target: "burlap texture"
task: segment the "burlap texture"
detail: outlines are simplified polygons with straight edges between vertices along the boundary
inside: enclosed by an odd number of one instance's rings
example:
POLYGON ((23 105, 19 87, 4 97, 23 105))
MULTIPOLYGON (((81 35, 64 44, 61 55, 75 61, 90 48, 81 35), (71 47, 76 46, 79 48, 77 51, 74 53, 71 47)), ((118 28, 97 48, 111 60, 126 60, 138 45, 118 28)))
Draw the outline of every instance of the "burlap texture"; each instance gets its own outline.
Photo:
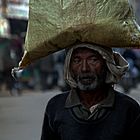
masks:
POLYGON ((34 61, 64 48, 66 48, 78 41, 92 43, 105 46, 105 47, 132 48, 140 48, 140 33, 135 25, 133 21, 134 17, 130 8, 127 0, 30 0, 29 7, 29 20, 28 27, 25 44, 25 50, 23 58, 19 64, 19 68, 23 68, 27 66, 34 61))

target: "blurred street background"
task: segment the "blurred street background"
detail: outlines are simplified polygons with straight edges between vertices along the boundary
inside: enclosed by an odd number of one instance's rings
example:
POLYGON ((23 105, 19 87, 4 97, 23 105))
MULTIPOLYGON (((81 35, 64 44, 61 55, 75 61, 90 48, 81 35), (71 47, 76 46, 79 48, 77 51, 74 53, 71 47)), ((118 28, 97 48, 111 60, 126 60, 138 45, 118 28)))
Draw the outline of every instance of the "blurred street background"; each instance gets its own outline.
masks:
MULTIPOLYGON (((60 51, 52 54, 37 61, 25 69, 15 74, 16 80, 12 77, 11 72, 13 68, 18 66, 19 61, 20 61, 23 54, 24 48, 24 44, 27 28, 28 22, 29 4, 29 0, 0 0, 0 140, 40 140, 42 122, 45 109, 47 103, 50 98, 55 95, 64 91, 69 90, 68 86, 65 82, 63 76, 63 68, 65 56, 65 50, 60 51)), ((120 52, 129 63, 129 70, 120 82, 114 87, 118 90, 132 97, 140 103, 140 49, 132 49, 116 48, 112 48, 116 51, 120 52)))

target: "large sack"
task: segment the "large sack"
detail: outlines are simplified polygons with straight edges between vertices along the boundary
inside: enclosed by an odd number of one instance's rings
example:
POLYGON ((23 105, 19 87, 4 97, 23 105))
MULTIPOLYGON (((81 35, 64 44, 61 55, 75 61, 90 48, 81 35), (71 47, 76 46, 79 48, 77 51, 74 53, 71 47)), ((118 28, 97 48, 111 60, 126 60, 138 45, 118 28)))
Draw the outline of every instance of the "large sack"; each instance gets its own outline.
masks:
POLYGON ((134 22, 134 18, 133 13, 129 5, 128 0, 30 0, 29 7, 29 20, 27 34, 25 44, 25 52, 21 62, 19 64, 19 68, 23 68, 27 66, 34 61, 38 59, 48 55, 54 52, 70 46, 78 41, 94 43, 108 47, 115 47, 122 48, 128 47, 135 48, 140 47, 140 33, 137 27, 134 22))

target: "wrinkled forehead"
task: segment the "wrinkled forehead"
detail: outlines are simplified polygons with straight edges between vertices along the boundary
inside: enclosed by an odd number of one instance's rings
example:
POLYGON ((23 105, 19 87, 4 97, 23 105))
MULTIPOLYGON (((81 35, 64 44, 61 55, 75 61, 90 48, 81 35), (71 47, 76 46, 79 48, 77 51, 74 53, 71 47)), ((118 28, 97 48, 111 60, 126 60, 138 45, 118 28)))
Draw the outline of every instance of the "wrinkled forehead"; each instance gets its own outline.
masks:
POLYGON ((77 56, 82 56, 87 54, 91 56, 101 57, 102 59, 102 57, 99 53, 99 52, 87 47, 80 47, 73 49, 72 56, 72 57, 77 56))
POLYGON ((67 52, 65 60, 65 66, 66 64, 69 68, 69 66, 74 54, 78 54, 76 53, 80 51, 85 51, 85 47, 86 48, 86 52, 87 50, 93 52, 91 53, 95 52, 93 53, 101 56, 97 59, 109 61, 112 63, 114 63, 113 55, 113 51, 112 48, 100 46, 98 45, 86 43, 80 43, 82 44, 77 44, 72 46, 72 47, 67 50, 67 52))
POLYGON ((103 47, 98 45, 89 44, 85 43, 81 43, 81 44, 76 45, 71 48, 70 51, 71 52, 70 55, 73 54, 89 52, 93 54, 96 54, 104 57, 105 55, 109 56, 112 55, 113 52, 111 48, 107 47, 103 47))

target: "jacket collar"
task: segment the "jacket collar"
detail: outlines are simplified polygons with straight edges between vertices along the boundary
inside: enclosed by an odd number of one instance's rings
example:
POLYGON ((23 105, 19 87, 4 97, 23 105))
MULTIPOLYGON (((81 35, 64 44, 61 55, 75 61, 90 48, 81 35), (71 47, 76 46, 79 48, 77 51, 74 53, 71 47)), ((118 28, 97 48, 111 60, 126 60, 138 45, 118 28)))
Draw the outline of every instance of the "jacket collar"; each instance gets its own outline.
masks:
MULTIPOLYGON (((82 102, 81 104, 80 99, 76 91, 76 89, 72 89, 69 94, 67 98, 65 103, 65 107, 68 108, 74 107, 80 105, 82 105, 82 102)), ((101 107, 113 107, 114 102, 115 98, 115 94, 114 89, 110 88, 108 94, 108 96, 103 100, 99 103, 97 104, 101 107)))

